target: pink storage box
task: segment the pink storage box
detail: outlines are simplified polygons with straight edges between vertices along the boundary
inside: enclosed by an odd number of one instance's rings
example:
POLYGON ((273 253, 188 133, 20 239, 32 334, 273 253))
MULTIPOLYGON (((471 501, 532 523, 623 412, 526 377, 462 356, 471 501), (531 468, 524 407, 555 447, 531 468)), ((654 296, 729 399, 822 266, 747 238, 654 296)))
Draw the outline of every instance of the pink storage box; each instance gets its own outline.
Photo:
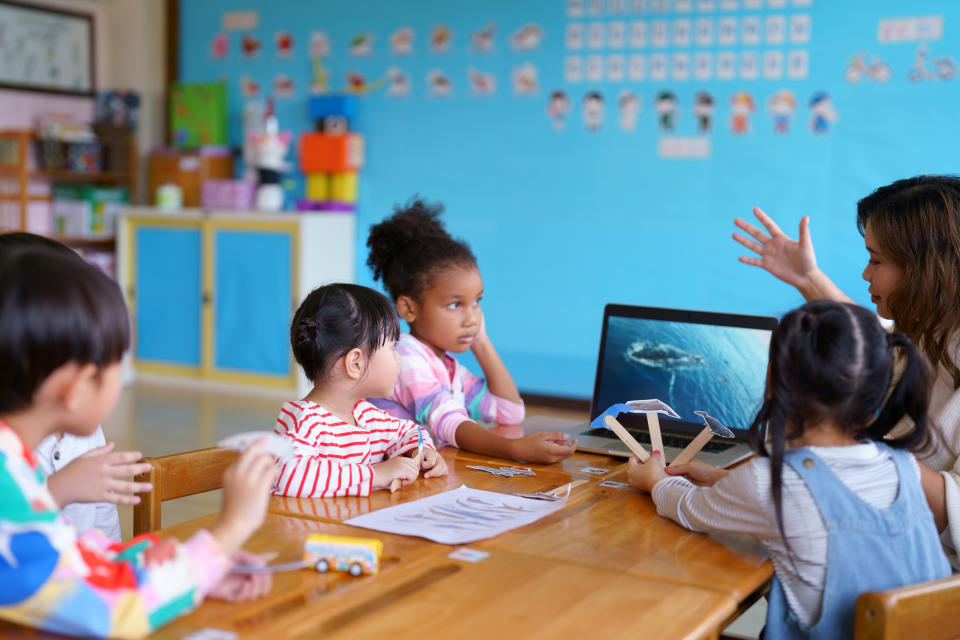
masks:
POLYGON ((202 185, 201 202, 202 207, 206 209, 219 209, 248 210, 253 208, 255 190, 257 185, 251 182, 242 180, 220 179, 210 179, 204 181, 202 185))

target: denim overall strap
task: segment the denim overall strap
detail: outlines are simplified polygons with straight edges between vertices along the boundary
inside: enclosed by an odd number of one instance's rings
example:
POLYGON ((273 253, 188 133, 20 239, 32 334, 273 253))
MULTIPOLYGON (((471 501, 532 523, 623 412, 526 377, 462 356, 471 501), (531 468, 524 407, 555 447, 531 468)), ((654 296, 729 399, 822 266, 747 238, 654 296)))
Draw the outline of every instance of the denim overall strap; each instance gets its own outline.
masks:
POLYGON ((871 506, 847 487, 812 450, 805 448, 791 450, 785 454, 784 462, 802 478, 817 505, 828 534, 827 565, 820 617, 810 629, 802 629, 788 605, 779 582, 775 579, 768 609, 766 638, 772 640, 783 638, 839 639, 852 637, 855 602, 861 592, 887 589, 950 575, 950 567, 942 550, 937 532, 918 479, 907 454, 877 442, 878 447, 890 452, 899 477, 898 496, 888 508, 880 509, 871 506))

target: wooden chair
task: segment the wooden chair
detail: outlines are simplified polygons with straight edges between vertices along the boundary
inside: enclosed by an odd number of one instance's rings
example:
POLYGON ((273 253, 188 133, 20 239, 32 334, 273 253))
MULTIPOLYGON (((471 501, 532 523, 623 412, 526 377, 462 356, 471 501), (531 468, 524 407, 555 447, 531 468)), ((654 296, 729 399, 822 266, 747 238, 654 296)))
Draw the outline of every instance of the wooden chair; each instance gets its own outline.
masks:
POLYGON ((209 448, 160 457, 143 459, 152 465, 152 470, 136 477, 136 482, 152 482, 153 490, 149 493, 141 494, 141 502, 133 507, 133 534, 138 535, 161 528, 161 506, 164 501, 205 492, 221 488, 225 470, 238 456, 238 452, 217 448, 209 448))
POLYGON ((960 574, 947 578, 879 592, 868 592, 860 595, 856 603, 854 640, 952 640, 960 637, 960 574))

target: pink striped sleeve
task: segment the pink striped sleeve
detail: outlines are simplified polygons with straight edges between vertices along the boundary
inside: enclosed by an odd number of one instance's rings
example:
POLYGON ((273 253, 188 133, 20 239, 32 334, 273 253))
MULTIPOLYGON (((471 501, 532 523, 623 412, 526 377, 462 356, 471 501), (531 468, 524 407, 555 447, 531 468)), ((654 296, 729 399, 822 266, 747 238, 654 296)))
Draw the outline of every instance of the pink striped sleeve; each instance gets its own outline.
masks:
POLYGON ((340 463, 321 456, 311 456, 297 455, 281 467, 280 475, 274 490, 274 494, 295 497, 368 496, 372 488, 373 470, 369 465, 344 463, 340 463))
POLYGON ((462 377, 464 388, 465 403, 470 415, 474 420, 505 425, 512 425, 521 424, 525 417, 525 407, 523 401, 517 402, 503 398, 491 392, 488 387, 485 379, 474 375, 466 368, 458 363, 458 372, 462 377))

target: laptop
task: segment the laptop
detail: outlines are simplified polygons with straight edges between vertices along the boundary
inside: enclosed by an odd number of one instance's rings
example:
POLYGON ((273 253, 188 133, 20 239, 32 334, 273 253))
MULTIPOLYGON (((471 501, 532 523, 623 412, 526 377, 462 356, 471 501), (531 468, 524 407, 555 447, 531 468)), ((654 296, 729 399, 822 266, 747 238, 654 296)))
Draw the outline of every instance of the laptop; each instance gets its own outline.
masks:
MULTIPOLYGON (((763 401, 770 340, 778 322, 775 317, 755 316, 609 304, 605 307, 590 415, 592 420, 613 404, 642 399, 659 399, 669 405, 681 416, 681 421, 659 414, 666 461, 671 461, 704 427, 704 422, 693 411, 706 411, 734 432, 733 439, 714 437, 696 457, 700 460, 719 467, 732 465, 753 453, 746 442, 748 429, 763 401)), ((578 450, 627 457, 633 455, 612 431, 582 424, 563 430, 578 439, 578 450)), ((623 413, 617 419, 646 449, 651 449, 645 414, 623 413)))

